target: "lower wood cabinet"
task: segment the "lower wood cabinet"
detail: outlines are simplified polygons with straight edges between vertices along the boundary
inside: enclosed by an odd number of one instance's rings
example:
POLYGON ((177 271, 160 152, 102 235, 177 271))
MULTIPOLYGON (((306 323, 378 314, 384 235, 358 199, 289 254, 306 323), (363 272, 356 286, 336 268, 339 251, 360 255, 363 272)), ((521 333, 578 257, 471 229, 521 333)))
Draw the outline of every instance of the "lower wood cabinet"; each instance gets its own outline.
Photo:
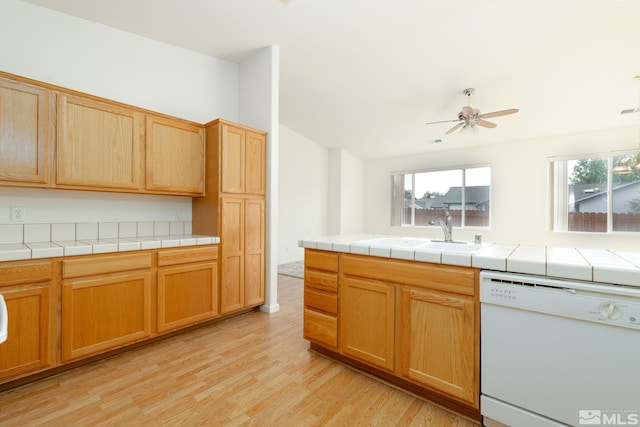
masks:
POLYGON ((159 333, 179 328, 215 317, 219 314, 217 277, 218 273, 217 262, 217 247, 209 247, 207 248, 182 249, 163 251, 158 254, 157 291, 157 327, 159 333))
POLYGON ((64 362, 95 354, 141 340, 149 336, 151 329, 151 271, 143 270, 95 277, 70 279, 63 282, 62 303, 62 358, 64 362))
POLYGON ((447 393, 460 399, 475 404, 477 400, 477 369, 474 365, 476 361, 474 356, 476 342, 475 333, 474 301, 472 297, 411 287, 401 287, 401 332, 400 343, 402 358, 402 375, 409 379, 447 393))
POLYGON ((304 337, 310 341, 313 349, 382 378, 473 418, 479 419, 480 331, 479 324, 478 269, 382 258, 307 249, 305 253, 305 290, 304 337), (331 298, 334 287, 336 299, 331 298), (332 315, 334 307, 339 309, 332 315))
POLYGON ((305 254, 304 289, 303 335, 305 339, 316 342, 333 349, 338 349, 338 282, 339 260, 338 255, 320 251, 307 250, 305 254))
POLYGON ((54 279, 54 270, 52 261, 27 261, 4 263, 0 265, 0 291, 6 302, 9 321, 8 326, 8 336, 6 341, 0 344, 0 380, 22 376, 45 369, 51 365, 52 355, 49 349, 50 341, 50 306, 51 300, 50 296, 51 284, 54 279))
POLYGON ((0 379, 25 373, 36 371, 46 367, 49 363, 48 347, 49 305, 49 286, 36 286, 6 291, 0 289, 6 303, 9 318, 7 342, 0 344, 0 379))
POLYGON ((116 349, 209 320, 220 317, 218 274, 218 245, 199 245, 195 246, 22 261, 0 262, 0 291, 6 303, 9 317, 8 339, 0 345, 0 390, 9 389, 15 380, 116 349))
POLYGON ((341 309, 339 318, 340 324, 341 350, 344 354, 354 357, 370 364, 390 371, 394 370, 395 313, 395 286, 381 282, 345 277, 341 283, 340 292, 341 309))
POLYGON ((222 197, 220 201, 221 213, 221 227, 220 231, 221 245, 221 268, 220 281, 221 313, 226 313, 265 303, 265 199, 260 197, 222 197))

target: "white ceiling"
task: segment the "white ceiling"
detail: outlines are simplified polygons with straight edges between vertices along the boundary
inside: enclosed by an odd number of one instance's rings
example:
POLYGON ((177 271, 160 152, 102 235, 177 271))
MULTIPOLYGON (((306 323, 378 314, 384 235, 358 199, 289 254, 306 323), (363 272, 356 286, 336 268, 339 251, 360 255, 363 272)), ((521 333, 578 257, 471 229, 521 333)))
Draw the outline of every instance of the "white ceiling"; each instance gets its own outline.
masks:
POLYGON ((268 45, 280 45, 280 121, 284 125, 325 147, 340 147, 363 159, 378 158, 624 126, 640 125, 640 114, 620 115, 620 110, 640 106, 640 82, 632 78, 640 73, 640 0, 199 0, 26 0, 33 3, 184 48, 239 63, 255 50, 268 45), (424 122, 454 119, 467 101, 461 92, 469 86, 477 89, 471 105, 483 112, 519 107, 519 114, 490 119, 499 127, 443 135, 454 123, 426 126, 424 122))

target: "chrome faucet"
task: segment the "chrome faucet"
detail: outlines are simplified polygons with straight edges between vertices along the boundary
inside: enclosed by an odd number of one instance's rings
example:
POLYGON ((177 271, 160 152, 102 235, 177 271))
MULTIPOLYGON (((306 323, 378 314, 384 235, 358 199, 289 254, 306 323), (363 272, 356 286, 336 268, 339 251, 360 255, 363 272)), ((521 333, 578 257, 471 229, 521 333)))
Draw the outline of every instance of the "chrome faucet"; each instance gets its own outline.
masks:
POLYGON ((445 221, 437 217, 430 220, 429 223, 431 225, 438 225, 442 228, 444 235, 444 242, 452 242, 452 217, 449 211, 447 209, 445 212, 445 221))

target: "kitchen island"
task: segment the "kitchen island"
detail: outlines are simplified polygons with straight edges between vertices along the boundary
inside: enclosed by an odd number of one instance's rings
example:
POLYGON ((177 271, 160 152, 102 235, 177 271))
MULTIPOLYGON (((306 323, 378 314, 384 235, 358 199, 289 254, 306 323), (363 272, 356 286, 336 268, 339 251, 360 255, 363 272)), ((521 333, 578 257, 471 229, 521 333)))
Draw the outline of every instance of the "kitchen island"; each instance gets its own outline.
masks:
POLYGON ((494 270, 640 287, 640 259, 637 254, 587 249, 495 244, 463 245, 432 244, 429 240, 388 236, 334 236, 301 240, 298 244, 305 248, 305 284, 304 335, 310 342, 311 350, 370 374, 476 421, 480 421, 480 325, 479 274, 481 270, 494 270))

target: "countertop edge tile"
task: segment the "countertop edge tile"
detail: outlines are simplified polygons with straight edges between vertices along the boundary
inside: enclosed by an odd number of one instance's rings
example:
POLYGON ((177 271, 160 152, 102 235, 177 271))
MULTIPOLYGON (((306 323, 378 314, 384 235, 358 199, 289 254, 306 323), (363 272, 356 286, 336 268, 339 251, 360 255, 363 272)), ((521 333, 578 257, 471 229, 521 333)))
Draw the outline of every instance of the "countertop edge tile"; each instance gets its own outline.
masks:
POLYGON ((441 264, 447 264, 466 267, 471 267, 472 263, 471 254, 469 253, 453 252, 442 251, 441 264))
POLYGON ((412 248, 391 248, 390 253, 390 257, 394 259, 398 259, 414 261, 415 259, 415 250, 412 248))
POLYGON ((432 263, 441 264, 442 262, 442 250, 431 249, 421 248, 415 250, 415 260, 421 262, 428 262, 432 263))
POLYGON ((9 244, 4 244, 0 245, 0 261, 11 261, 26 260, 31 259, 32 254, 30 249, 25 245, 21 243, 9 244))

